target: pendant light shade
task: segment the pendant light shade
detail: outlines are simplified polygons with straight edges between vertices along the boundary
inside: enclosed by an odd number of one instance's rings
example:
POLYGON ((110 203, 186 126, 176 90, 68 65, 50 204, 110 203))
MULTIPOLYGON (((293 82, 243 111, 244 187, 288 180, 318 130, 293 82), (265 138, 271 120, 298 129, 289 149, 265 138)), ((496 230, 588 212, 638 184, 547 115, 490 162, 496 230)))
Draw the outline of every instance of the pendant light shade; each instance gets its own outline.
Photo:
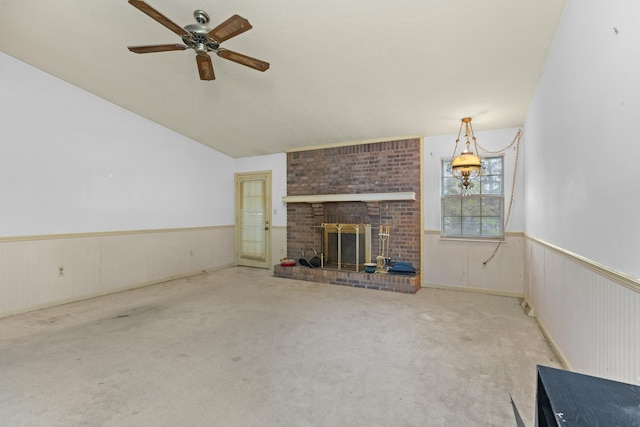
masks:
POLYGON ((463 195, 469 194, 470 190, 473 185, 472 181, 482 174, 482 163, 480 157, 472 152, 470 147, 472 140, 477 153, 477 145, 476 140, 471 123, 472 119, 468 117, 462 119, 460 129, 457 137, 451 164, 451 172, 453 177, 460 181, 459 185, 463 195), (465 130, 465 147, 457 157, 455 155, 460 139, 463 127, 465 130))

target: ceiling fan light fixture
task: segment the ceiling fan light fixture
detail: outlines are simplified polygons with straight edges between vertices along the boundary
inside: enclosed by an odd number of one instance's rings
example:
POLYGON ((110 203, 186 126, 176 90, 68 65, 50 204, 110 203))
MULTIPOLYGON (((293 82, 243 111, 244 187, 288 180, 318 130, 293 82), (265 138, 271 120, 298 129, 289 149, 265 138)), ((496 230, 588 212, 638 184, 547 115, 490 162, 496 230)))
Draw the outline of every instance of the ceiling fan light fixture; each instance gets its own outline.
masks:
POLYGON ((207 52, 213 51, 223 58, 260 71, 266 71, 269 67, 269 63, 240 53, 219 49, 222 42, 250 30, 252 27, 248 20, 238 15, 234 15, 211 30, 205 25, 210 21, 207 13, 201 10, 195 10, 193 15, 197 23, 181 27, 142 0, 128 0, 130 4, 182 38, 184 45, 174 44, 169 44, 145 46, 131 46, 127 48, 132 52, 140 54, 178 50, 193 49, 196 53, 196 62, 201 80, 215 80, 215 75, 211 59, 207 52))
POLYGON ((196 43, 193 48, 198 55, 206 55, 208 51, 207 47, 205 44, 201 43, 196 43))

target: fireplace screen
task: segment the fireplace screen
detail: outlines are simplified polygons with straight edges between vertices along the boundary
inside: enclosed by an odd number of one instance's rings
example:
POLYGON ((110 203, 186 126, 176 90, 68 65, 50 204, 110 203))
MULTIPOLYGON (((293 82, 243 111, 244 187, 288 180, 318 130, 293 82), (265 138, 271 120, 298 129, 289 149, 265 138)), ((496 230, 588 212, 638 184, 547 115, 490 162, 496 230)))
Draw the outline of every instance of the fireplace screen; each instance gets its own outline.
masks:
POLYGON ((363 264, 371 261, 371 224, 354 224, 322 223, 323 235, 324 268, 342 270, 349 270, 357 272, 364 268, 363 264))

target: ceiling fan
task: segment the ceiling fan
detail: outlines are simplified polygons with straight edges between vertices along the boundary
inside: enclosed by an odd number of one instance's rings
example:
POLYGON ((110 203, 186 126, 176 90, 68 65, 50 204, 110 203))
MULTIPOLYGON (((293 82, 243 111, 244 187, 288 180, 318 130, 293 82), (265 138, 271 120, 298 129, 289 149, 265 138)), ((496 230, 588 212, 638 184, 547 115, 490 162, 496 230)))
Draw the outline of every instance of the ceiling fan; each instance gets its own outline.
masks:
POLYGON ((189 49, 194 49, 196 53, 196 62, 201 80, 214 80, 215 76, 212 62, 208 52, 213 51, 220 57, 263 72, 269 68, 269 63, 261 60, 226 49, 220 47, 221 43, 252 28, 251 24, 244 18, 234 15, 211 30, 206 25, 209 21, 209 17, 206 12, 199 10, 194 11, 194 17, 197 23, 188 25, 182 28, 142 0, 128 0, 129 3, 181 37, 184 44, 170 44, 143 46, 128 46, 129 51, 139 54, 189 49))

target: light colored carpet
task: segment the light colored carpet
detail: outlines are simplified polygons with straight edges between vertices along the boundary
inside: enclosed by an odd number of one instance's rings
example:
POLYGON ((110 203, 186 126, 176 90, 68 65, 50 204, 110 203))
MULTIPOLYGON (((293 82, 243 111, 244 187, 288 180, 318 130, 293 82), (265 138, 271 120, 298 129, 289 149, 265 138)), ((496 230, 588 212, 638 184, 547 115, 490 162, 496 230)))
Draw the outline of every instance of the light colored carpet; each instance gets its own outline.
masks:
POLYGON ((463 292, 422 289, 415 296, 274 278, 267 269, 231 268, 195 277, 0 319, 0 423, 7 426, 515 426, 509 395, 513 396, 527 425, 533 426, 536 364, 561 366, 533 320, 524 314, 517 299, 463 292))

